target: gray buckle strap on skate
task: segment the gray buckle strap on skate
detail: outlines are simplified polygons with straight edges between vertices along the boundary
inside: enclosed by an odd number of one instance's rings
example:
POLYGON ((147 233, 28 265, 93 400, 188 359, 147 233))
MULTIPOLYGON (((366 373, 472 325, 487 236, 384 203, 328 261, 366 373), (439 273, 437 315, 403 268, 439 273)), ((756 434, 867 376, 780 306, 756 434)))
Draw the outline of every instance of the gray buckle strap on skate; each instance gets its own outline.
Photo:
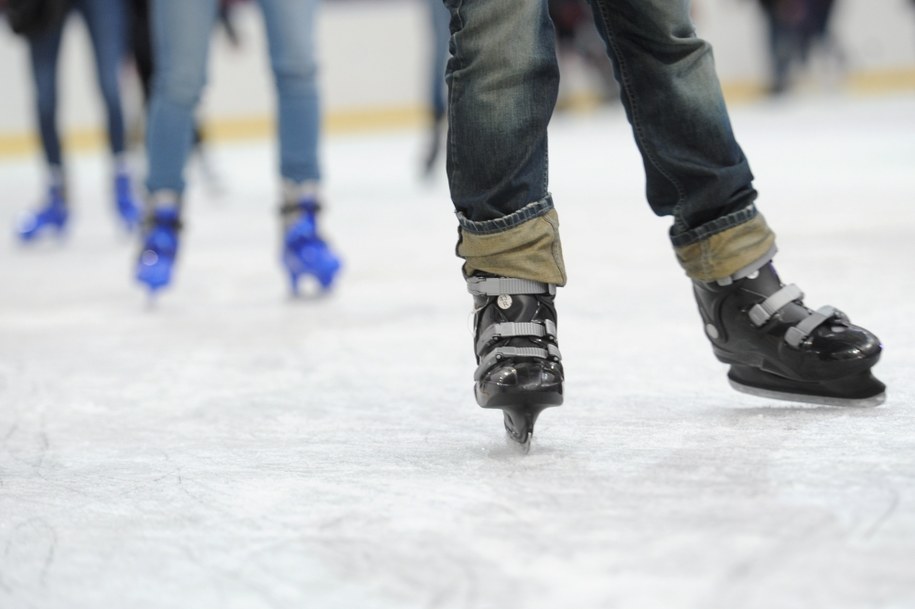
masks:
POLYGON ((548 344, 546 348, 522 347, 500 347, 495 349, 486 355, 480 362, 474 374, 474 380, 480 380, 487 371, 497 362, 505 358, 512 358, 517 357, 528 358, 562 360, 558 347, 548 344))
POLYGON ((555 323, 549 319, 542 322, 538 321, 530 322, 506 322, 493 324, 486 328, 478 340, 476 346, 477 354, 481 351, 483 347, 495 338, 522 337, 530 337, 541 338, 546 337, 555 338, 557 331, 555 323))
POLYGON ((803 292, 793 283, 782 288, 768 297, 762 302, 753 306, 748 313, 751 320, 758 328, 768 322, 774 314, 791 302, 803 299, 803 292))
POLYGON ((785 335, 785 341, 791 346, 796 348, 818 327, 836 315, 838 312, 833 306, 823 306, 803 320, 788 330, 785 335))
POLYGON ((555 286, 531 280, 500 277, 470 277, 467 281, 468 290, 472 295, 489 296, 496 296, 504 294, 555 294, 555 286))

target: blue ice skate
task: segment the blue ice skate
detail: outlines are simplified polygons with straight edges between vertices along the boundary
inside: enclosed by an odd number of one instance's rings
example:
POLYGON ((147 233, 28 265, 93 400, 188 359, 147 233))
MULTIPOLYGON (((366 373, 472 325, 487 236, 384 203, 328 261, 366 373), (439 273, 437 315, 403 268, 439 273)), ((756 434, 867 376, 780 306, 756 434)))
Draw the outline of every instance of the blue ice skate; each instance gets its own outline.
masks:
POLYGON ((133 193, 130 176, 124 172, 119 172, 115 177, 114 183, 115 203, 118 215, 128 232, 132 232, 136 228, 139 223, 140 217, 140 212, 133 193))
POLYGON ((46 204, 38 210, 27 212, 19 219, 16 229, 16 233, 23 242, 30 242, 51 231, 60 236, 66 228, 68 213, 62 186, 54 185, 49 188, 48 198, 46 204))
POLYGON ((136 277, 138 281, 146 285, 153 295, 159 290, 168 286, 171 280, 172 272, 179 243, 178 234, 180 227, 179 212, 177 208, 168 207, 155 210, 144 222, 144 231, 143 246, 136 266, 136 277))
POLYGON ((322 290, 329 290, 341 266, 341 262, 318 233, 316 215, 319 208, 314 199, 305 199, 298 203, 284 206, 281 213, 285 216, 297 216, 299 217, 286 228, 284 235, 282 261, 289 275, 293 294, 299 295, 299 278, 310 275, 316 279, 322 290))

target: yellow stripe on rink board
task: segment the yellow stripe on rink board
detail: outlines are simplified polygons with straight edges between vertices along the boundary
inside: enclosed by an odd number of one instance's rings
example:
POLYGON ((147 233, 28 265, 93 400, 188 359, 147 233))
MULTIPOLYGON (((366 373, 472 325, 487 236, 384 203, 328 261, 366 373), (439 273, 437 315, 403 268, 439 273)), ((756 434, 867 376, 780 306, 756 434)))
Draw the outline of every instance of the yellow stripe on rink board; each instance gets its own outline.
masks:
MULTIPOLYGON (((377 108, 357 109, 332 112, 325 116, 324 125, 326 134, 352 133, 421 126, 428 120, 427 112, 421 107, 377 108)), ((842 89, 850 94, 876 95, 915 89, 915 68, 853 73, 842 83, 842 89)), ((205 126, 206 136, 214 141, 234 141, 270 138, 274 132, 274 120, 268 117, 239 117, 210 121, 205 126)), ((37 137, 26 133, 0 133, 0 158, 37 154, 39 147, 37 137)), ((106 141, 100 129, 76 129, 66 133, 64 145, 68 152, 94 151, 102 148, 106 141)), ((728 103, 742 103, 762 98, 766 89, 757 82, 744 82, 732 81, 723 83, 723 90, 728 103)), ((562 105, 565 109, 587 111, 599 105, 597 96, 584 93, 569 96, 562 105)))

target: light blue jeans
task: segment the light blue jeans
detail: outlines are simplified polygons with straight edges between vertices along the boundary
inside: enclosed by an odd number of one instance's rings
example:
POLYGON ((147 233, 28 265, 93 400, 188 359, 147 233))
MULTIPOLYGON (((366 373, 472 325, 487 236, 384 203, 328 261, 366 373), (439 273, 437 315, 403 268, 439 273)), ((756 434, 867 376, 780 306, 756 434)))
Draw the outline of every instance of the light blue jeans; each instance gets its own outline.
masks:
MULTIPOLYGON (((194 114, 207 79, 207 64, 210 34, 217 16, 218 0, 152 0, 151 11, 155 64, 153 95, 150 107, 147 134, 149 165, 147 188, 151 193, 166 190, 181 194, 185 187, 183 173, 192 145, 194 114)), ((320 177, 318 150, 320 115, 317 69, 314 50, 314 27, 318 0, 259 0, 264 19, 278 102, 278 134, 281 177, 292 182, 317 181, 320 177)))

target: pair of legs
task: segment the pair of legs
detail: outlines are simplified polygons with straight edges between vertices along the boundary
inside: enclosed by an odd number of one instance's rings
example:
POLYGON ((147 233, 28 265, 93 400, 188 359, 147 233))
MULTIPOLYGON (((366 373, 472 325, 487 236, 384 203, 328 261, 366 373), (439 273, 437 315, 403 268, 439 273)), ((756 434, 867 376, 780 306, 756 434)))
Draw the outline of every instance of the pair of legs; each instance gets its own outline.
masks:
MULTIPOLYGON (((149 169, 146 185, 151 200, 150 225, 137 276, 154 290, 168 283, 177 242, 177 232, 180 204, 185 189, 184 170, 192 147, 195 112, 206 82, 210 33, 218 15, 219 0, 151 0, 151 13, 155 70, 147 130, 149 169), (157 223, 175 235, 165 253, 152 243, 157 223), (143 255, 148 259, 167 263, 167 268, 143 263, 143 255)), ((320 176, 318 153, 320 114, 314 42, 314 26, 318 0, 259 0, 265 23, 270 59, 278 100, 277 117, 280 165, 279 172, 284 184, 284 216, 286 228, 290 230, 306 215, 310 220, 306 240, 315 241, 314 216, 317 206, 317 186, 320 176)), ((322 285, 329 284, 337 265, 321 259, 333 269, 318 277, 322 285)), ((296 272, 290 269, 295 287, 296 272)))
MULTIPOLYGON (((871 384, 854 396, 828 382, 868 372, 881 352, 877 338, 830 311, 811 312, 801 305, 799 291, 783 287, 769 264, 775 252, 775 236, 757 211, 750 167, 733 134, 715 70, 710 45, 695 36, 687 0, 592 0, 594 15, 621 88, 621 97, 645 168, 647 201, 656 214, 673 218, 669 239, 679 262, 694 284, 698 304, 717 357, 732 364, 731 381, 743 387, 763 384, 754 371, 792 380, 790 386, 768 388, 793 394, 837 398, 882 396, 882 384, 871 384), (752 319, 744 320, 745 311, 757 306, 752 319)), ((448 177, 461 231, 457 251, 476 302, 477 399, 481 406, 503 408, 509 431, 529 428, 541 408, 561 403, 563 375, 556 337, 555 288, 566 282, 556 211, 548 189, 547 128, 556 101, 558 82, 555 37, 546 0, 444 0, 451 13, 451 58, 448 65, 449 102, 448 177)))
MULTIPOLYGON (((129 181, 123 157, 125 150, 125 127, 121 102, 119 74, 126 48, 129 10, 125 0, 73 0, 69 12, 79 13, 87 27, 93 48, 97 81, 106 112, 109 149, 115 160, 115 195, 122 218, 131 227, 136 217, 129 181)), ((36 103, 38 126, 43 151, 50 175, 50 208, 60 208, 62 215, 55 216, 61 229, 66 220, 64 209, 67 201, 64 180, 63 152, 57 122, 58 94, 57 79, 60 50, 67 21, 66 17, 49 29, 29 38, 29 48, 36 103)), ((32 238, 42 227, 40 214, 31 218, 29 230, 21 230, 23 238, 32 238)))
MULTIPOLYGON (((154 76, 153 95, 149 113, 147 143, 150 165, 147 186, 149 193, 169 191, 180 197, 185 188, 183 172, 192 146, 194 115, 207 79, 207 68, 210 33, 218 14, 219 0, 152 0, 151 11, 156 72, 154 76)), ((320 177, 318 150, 320 119, 317 67, 314 51, 314 28, 317 0, 259 0, 264 19, 278 101, 277 116, 281 177, 293 183, 317 182, 320 177)))

